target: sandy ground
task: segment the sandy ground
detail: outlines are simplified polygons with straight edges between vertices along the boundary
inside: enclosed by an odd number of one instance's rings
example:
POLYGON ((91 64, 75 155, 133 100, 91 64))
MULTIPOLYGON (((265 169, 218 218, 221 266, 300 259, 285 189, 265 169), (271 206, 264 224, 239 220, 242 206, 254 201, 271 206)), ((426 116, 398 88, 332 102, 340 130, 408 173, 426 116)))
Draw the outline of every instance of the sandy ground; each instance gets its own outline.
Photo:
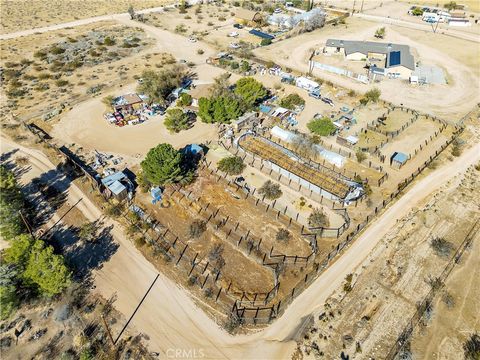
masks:
POLYGON ((46 1, 36 0, 1 0, 0 5, 2 14, 0 22, 0 34, 9 33, 20 30, 44 27, 49 25, 63 23, 95 16, 99 16, 118 13, 126 13, 129 6, 132 5, 135 11, 156 7, 169 2, 164 0, 50 0, 46 1))
MULTIPOLYGON (((416 60, 426 64, 433 64, 441 67, 446 71, 449 81, 449 85, 429 85, 421 87, 413 87, 399 80, 386 80, 376 85, 382 92, 382 98, 397 104, 402 104, 425 112, 447 117, 458 117, 467 112, 480 100, 479 81, 476 70, 479 65, 477 56, 468 64, 455 57, 455 50, 464 51, 465 42, 439 34, 425 34, 421 31, 408 29, 409 37, 404 35, 405 29, 397 30, 396 26, 386 25, 386 37, 384 41, 408 44, 418 55, 416 60), (430 39, 429 43, 415 41, 415 34, 430 39), (444 47, 448 43, 448 52, 444 47)), ((321 48, 328 38, 340 38, 356 40, 367 40, 372 41, 374 32, 378 28, 378 24, 354 18, 347 21, 347 26, 328 27, 312 33, 293 38, 262 48, 255 50, 257 56, 303 72, 308 71, 307 57, 311 54, 312 50, 321 48)), ((359 92, 365 92, 373 86, 359 83, 344 77, 315 69, 314 75, 359 92)), ((478 45, 470 44, 467 50, 471 53, 479 53, 480 49, 478 45)))
MULTIPOLYGON (((295 300, 286 311, 283 316, 265 330, 251 335, 230 336, 221 329, 201 311, 195 306, 193 301, 184 291, 162 275, 131 323, 139 331, 149 335, 149 348, 153 351, 160 351, 163 357, 171 349, 201 350, 206 358, 259 359, 273 359, 288 358, 295 346, 294 341, 289 341, 295 334, 304 317, 310 314, 323 305, 328 296, 341 284, 346 275, 362 262, 390 228, 416 204, 454 176, 480 160, 480 144, 477 144, 447 166, 433 171, 430 176, 419 181, 400 199, 395 203, 357 239, 355 243, 318 279, 295 300)), ((116 308, 128 317, 155 276, 157 271, 147 262, 124 235, 119 224, 114 224, 113 236, 120 245, 119 249, 95 276, 97 291, 106 298, 117 294, 116 308)), ((101 212, 83 196, 77 187, 72 186, 69 191, 69 196, 83 199, 78 208, 90 219, 95 220, 101 216, 101 212)), ((46 171, 54 166, 38 151, 20 148, 28 156, 37 158, 46 171)), ((2 147, 10 148, 18 146, 2 138, 2 147)))
POLYGON ((446 291, 453 296, 455 304, 452 308, 448 308, 442 299, 441 293, 434 304, 434 314, 433 318, 426 328, 417 329, 412 340, 412 350, 416 359, 454 359, 456 355, 463 353, 462 344, 472 332, 480 329, 480 267, 478 266, 480 253, 480 234, 477 234, 472 246, 464 255, 461 262, 452 272, 446 282, 446 291))

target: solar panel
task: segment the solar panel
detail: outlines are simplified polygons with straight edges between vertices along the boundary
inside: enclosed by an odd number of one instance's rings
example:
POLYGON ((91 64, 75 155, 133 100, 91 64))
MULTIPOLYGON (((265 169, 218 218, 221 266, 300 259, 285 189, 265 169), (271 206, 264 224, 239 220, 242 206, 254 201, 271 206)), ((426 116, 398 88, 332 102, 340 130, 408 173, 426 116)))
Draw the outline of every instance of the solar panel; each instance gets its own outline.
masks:
POLYGON ((393 51, 389 53, 389 67, 393 66, 400 65, 401 61, 400 62, 401 55, 400 57, 401 53, 400 51, 393 51))

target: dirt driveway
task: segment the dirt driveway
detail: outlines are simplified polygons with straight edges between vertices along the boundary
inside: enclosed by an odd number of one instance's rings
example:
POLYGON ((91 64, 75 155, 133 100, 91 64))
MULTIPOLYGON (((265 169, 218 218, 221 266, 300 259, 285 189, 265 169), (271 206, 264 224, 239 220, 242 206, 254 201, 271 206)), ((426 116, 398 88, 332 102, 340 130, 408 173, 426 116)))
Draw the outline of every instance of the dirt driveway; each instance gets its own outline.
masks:
MULTIPOLYGON (((454 117, 458 118, 472 108, 480 101, 479 80, 473 69, 475 66, 470 67, 449 55, 455 52, 455 48, 464 46, 462 42, 457 43, 456 39, 436 33, 436 38, 430 40, 450 43, 450 50, 448 54, 435 48, 435 45, 430 46, 414 41, 414 33, 424 34, 423 30, 410 30, 412 38, 402 35, 396 31, 396 26, 386 25, 386 37, 384 41, 410 45, 411 49, 418 54, 415 60, 423 63, 436 65, 442 68, 447 74, 449 81, 448 85, 428 85, 420 87, 414 87, 400 80, 386 80, 375 85, 382 91, 382 98, 397 105, 401 104, 425 112, 448 118, 454 117)), ((313 50, 322 48, 328 38, 336 38, 354 40, 374 41, 373 35, 380 24, 367 21, 361 19, 348 19, 348 27, 328 27, 312 33, 302 35, 265 47, 254 50, 257 56, 266 60, 271 60, 281 65, 295 69, 302 72, 308 72, 308 58, 313 50)), ((346 77, 315 69, 314 75, 344 87, 360 92, 368 91, 372 86, 359 83, 346 77)), ((472 51, 479 47, 472 42, 472 51)), ((478 67, 478 57, 476 61, 478 67)))

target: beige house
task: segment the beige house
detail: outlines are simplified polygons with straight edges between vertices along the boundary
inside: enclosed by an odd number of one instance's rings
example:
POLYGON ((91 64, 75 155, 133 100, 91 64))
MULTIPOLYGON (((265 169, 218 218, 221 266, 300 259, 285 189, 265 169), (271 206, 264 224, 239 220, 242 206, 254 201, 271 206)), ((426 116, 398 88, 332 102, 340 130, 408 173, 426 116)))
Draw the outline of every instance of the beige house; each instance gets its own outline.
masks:
POLYGON ((414 57, 411 55, 409 46, 398 44, 373 42, 340 40, 334 39, 328 39, 322 53, 326 55, 332 55, 339 54, 344 56, 347 60, 356 61, 367 61, 371 66, 372 71, 376 74, 398 78, 408 79, 415 69, 415 64, 414 57), (383 65, 378 67, 377 63, 383 65))

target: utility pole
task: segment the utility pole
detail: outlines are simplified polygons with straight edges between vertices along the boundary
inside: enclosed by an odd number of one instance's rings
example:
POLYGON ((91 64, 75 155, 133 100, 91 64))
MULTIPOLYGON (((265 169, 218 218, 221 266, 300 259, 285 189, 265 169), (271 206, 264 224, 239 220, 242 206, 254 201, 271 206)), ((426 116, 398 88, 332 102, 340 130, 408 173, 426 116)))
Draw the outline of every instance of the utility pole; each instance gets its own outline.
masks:
POLYGON ((22 211, 19 211, 20 217, 21 215, 22 220, 27 228, 27 229, 34 240, 36 240, 36 238, 29 224, 23 214, 22 211))
POLYGON ((353 16, 355 9, 356 0, 354 0, 352 8, 352 16, 353 16))
POLYGON ((101 317, 103 321, 105 327, 109 338, 113 346, 114 347, 115 347, 115 343, 110 330, 108 325, 104 316, 104 314, 101 314, 101 317))
POLYGON ((363 12, 364 0, 362 0, 360 13, 362 13, 363 12))

